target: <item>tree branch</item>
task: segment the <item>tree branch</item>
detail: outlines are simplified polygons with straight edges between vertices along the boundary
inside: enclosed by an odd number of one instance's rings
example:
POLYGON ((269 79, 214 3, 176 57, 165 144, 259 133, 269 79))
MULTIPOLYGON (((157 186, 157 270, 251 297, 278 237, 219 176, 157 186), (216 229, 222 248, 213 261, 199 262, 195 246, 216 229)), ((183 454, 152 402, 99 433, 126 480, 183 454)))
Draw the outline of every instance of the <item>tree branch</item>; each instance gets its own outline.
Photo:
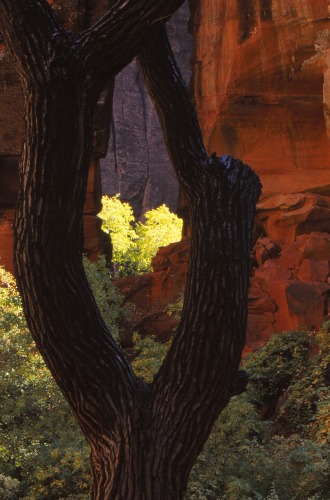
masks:
POLYGON ((139 52, 138 61, 151 97, 157 110, 169 156, 176 171, 178 179, 183 185, 185 190, 190 193, 192 189, 198 189, 200 177, 203 170, 209 163, 193 102, 174 57, 167 35, 165 25, 158 26, 155 35, 147 45, 139 52))
POLYGON ((169 436, 167 444, 163 444, 163 455, 173 457, 173 467, 186 467, 189 471, 215 420, 230 398, 232 383, 237 371, 245 341, 249 268, 249 254, 255 207, 261 188, 259 179, 247 165, 230 157, 207 156, 193 105, 170 48, 163 26, 152 41, 139 53, 139 62, 159 116, 172 162, 185 192, 189 195, 192 220, 192 236, 190 264, 181 321, 168 354, 153 383, 155 426, 169 436), (186 444, 180 451, 177 446, 178 441, 186 444), (200 434, 196 438, 197 427, 200 434))
POLYGON ((115 75, 129 63, 138 53, 153 32, 155 27, 162 19, 171 17, 184 2, 184 0, 117 0, 112 7, 94 26, 83 33, 80 42, 80 48, 84 61, 84 67, 88 78, 102 88, 111 76, 115 75))
POLYGON ((35 82, 42 80, 45 81, 48 68, 47 63, 52 45, 56 39, 63 31, 56 20, 51 8, 46 0, 0 0, 0 28, 11 54, 15 59, 19 73, 24 78, 33 78, 35 82))

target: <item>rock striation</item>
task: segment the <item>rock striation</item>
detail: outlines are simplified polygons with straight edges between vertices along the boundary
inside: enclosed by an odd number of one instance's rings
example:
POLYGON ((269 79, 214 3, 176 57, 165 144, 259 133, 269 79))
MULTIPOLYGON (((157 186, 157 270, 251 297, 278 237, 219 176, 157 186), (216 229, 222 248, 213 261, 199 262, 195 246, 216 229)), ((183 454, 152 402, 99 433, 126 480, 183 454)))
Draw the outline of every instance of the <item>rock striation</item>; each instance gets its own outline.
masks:
POLYGON ((195 49, 193 65, 194 84, 193 91, 203 134, 210 153, 230 154, 241 159, 248 164, 260 175, 264 188, 264 194, 275 193, 291 193, 329 184, 330 156, 330 24, 328 0, 229 0, 194 1, 194 17, 195 49))

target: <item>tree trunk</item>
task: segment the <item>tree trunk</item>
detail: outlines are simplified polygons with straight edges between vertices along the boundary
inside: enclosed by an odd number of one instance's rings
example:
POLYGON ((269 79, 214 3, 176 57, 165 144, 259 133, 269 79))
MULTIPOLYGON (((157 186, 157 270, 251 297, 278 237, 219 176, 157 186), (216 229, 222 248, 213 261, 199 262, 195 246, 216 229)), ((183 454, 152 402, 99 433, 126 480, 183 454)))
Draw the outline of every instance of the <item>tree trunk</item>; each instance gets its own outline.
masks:
POLYGON ((28 324, 39 349, 59 386, 71 406, 90 445, 93 480, 93 498, 99 500, 179 500, 183 497, 191 468, 202 448, 216 419, 229 400, 245 337, 249 267, 249 248, 255 205, 260 192, 260 182, 251 169, 238 160, 207 155, 191 100, 174 60, 164 29, 157 20, 173 13, 182 1, 117 0, 109 11, 95 26, 78 37, 61 30, 45 0, 0 0, 0 24, 21 76, 25 101, 25 124, 20 172, 20 192, 15 225, 16 275, 28 324), (124 66, 138 52, 143 73, 159 114, 170 155, 180 181, 190 200, 193 230, 190 267, 181 321, 167 357, 152 384, 145 384, 135 376, 125 356, 106 329, 87 282, 82 265, 82 219, 92 136, 92 119, 97 97, 105 82, 124 66))

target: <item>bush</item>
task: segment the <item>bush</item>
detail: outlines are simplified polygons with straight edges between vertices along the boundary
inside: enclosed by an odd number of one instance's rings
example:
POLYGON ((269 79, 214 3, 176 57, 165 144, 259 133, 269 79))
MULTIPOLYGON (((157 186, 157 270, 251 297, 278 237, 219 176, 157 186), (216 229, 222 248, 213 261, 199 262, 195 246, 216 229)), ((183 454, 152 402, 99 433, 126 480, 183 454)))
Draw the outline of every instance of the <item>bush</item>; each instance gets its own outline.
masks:
MULTIPOLYGON (((266 346, 249 356, 243 365, 249 374, 250 380, 246 393, 233 397, 218 419, 206 444, 191 473, 186 498, 190 500, 213 500, 276 499, 285 500, 330 499, 330 431, 330 345, 329 324, 325 324, 320 333, 300 332, 288 332, 273 336, 266 346)), ((7 499, 23 498, 27 500, 60 499, 86 500, 90 495, 89 449, 68 406, 55 385, 32 340, 26 326, 19 297, 12 277, 0 268, 0 382, 0 498, 7 499)), ((121 325, 127 315, 122 313, 121 299, 110 281, 105 263, 103 259, 97 264, 86 263, 87 273, 99 305, 110 328, 121 338, 121 325), (106 311, 109 300, 112 305, 112 312, 106 311)), ((169 347, 150 337, 143 339, 135 335, 135 344, 131 356, 134 369, 138 376, 150 383, 169 347)), ((181 300, 171 309, 177 315, 181 300)))
POLYGON ((111 235, 111 239, 113 247, 113 254, 112 258, 115 263, 121 263, 125 258, 126 253, 134 243, 137 237, 133 227, 135 220, 131 206, 127 203, 121 202, 118 195, 110 198, 107 196, 102 196, 102 209, 98 216, 102 219, 102 229, 111 235))
POLYGON ((136 222, 134 218, 132 209, 128 203, 121 202, 118 195, 111 198, 104 196, 102 199, 103 208, 99 215, 103 222, 102 229, 110 234, 113 245, 113 260, 115 267, 119 267, 119 276, 127 276, 151 271, 151 260, 156 255, 158 248, 180 240, 182 231, 182 221, 174 214, 170 212, 167 206, 162 205, 155 209, 149 211, 144 215, 145 222, 136 222))
POLYGON ((139 335, 135 334, 133 338, 134 342, 133 355, 131 360, 133 369, 136 375, 146 382, 148 383, 152 382, 154 376, 158 371, 161 365, 169 347, 169 344, 162 344, 153 337, 146 337, 142 339, 139 335))
POLYGON ((98 307, 105 322, 114 339, 119 343, 127 341, 127 329, 131 311, 128 305, 124 305, 122 296, 118 291, 111 279, 110 271, 106 264, 105 257, 101 256, 97 262, 91 262, 86 258, 84 258, 84 267, 87 278, 90 285, 98 307))
POLYGON ((281 500, 330 499, 330 444, 329 424, 330 420, 328 366, 329 368, 330 345, 329 324, 325 324, 318 334, 307 332, 287 332, 273 336, 265 346, 248 357, 244 364, 250 379, 246 393, 232 398, 229 404, 221 414, 208 440, 191 473, 187 497, 192 500, 239 499, 266 499, 277 498, 281 500))
MULTIPOLYGON (((0 479, 0 498, 22 498, 33 500, 67 498, 81 500, 90 498, 89 448, 68 405, 54 382, 37 349, 26 326, 20 299, 13 277, 0 267, 0 367, 0 471, 2 475, 0 479)), ((122 332, 128 315, 127 309, 122 307, 122 299, 110 279, 104 260, 103 258, 97 263, 84 262, 87 276, 100 310, 109 329, 117 340, 123 336, 122 332)))

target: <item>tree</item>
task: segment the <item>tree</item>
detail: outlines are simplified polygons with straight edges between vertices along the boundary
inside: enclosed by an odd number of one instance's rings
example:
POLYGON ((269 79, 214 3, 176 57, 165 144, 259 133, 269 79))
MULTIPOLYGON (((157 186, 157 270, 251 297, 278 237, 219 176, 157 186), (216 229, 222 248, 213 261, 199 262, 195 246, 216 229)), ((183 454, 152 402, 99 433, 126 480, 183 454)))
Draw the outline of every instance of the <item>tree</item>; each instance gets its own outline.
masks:
POLYGON ((182 232, 182 220, 175 214, 170 212, 169 208, 164 204, 154 209, 147 211, 144 216, 145 222, 137 222, 134 230, 132 224, 135 220, 132 208, 128 203, 121 202, 118 195, 109 198, 108 196, 102 196, 102 209, 98 216, 102 219, 102 230, 110 234, 113 247, 113 262, 119 269, 119 275, 120 277, 152 271, 151 263, 152 259, 156 254, 159 247, 168 245, 175 242, 180 241, 182 232))
POLYGON ((184 493, 189 472, 217 417, 230 398, 230 388, 238 366, 245 337, 249 267, 249 248, 255 207, 260 191, 259 179, 249 167, 229 157, 207 156, 193 106, 174 60, 162 22, 182 4, 184 0, 116 0, 105 15, 90 29, 77 36, 60 28, 46 0, 0 0, 0 29, 17 65, 25 100, 23 145, 20 166, 20 191, 15 222, 15 272, 28 325, 39 350, 71 407, 90 445, 94 499, 181 499, 184 493), (92 117, 98 95, 105 83, 137 54, 148 87, 158 110, 170 156, 180 182, 190 201, 192 224, 191 261, 181 320, 171 347, 155 379, 148 386, 135 376, 129 363, 104 325, 87 282, 82 265, 82 218, 88 166, 91 153, 92 117))
POLYGON ((98 214, 102 221, 102 230, 110 234, 113 247, 112 259, 114 263, 121 263, 125 257, 125 255, 133 244, 137 237, 137 236, 132 224, 135 220, 132 207, 127 202, 121 202, 119 195, 117 195, 110 198, 107 196, 102 196, 102 211, 98 214))
POLYGON ((175 242, 180 241, 182 233, 182 221, 175 214, 171 213, 168 207, 163 204, 157 208, 146 212, 145 215, 145 222, 137 222, 136 229, 137 238, 135 248, 133 247, 130 253, 137 259, 136 267, 138 272, 152 271, 151 263, 152 259, 158 251, 159 247, 168 245, 175 242))

